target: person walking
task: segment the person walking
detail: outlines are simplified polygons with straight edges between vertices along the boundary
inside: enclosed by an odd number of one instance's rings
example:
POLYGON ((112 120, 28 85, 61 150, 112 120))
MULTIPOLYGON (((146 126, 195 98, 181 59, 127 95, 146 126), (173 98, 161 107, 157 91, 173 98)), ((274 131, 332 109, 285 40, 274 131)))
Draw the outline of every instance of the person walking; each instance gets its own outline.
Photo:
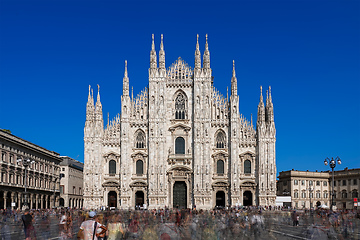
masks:
POLYGON ((79 239, 86 240, 98 240, 98 238, 100 238, 104 236, 107 230, 102 224, 98 223, 95 219, 96 214, 94 211, 90 211, 89 214, 89 219, 81 223, 80 229, 77 235, 78 240, 79 239), (97 230, 102 229, 100 232, 97 230))
POLYGON ((33 218, 29 211, 29 209, 26 209, 24 213, 21 218, 23 222, 24 226, 25 239, 28 240, 32 240, 36 239, 35 229, 33 225, 33 218))

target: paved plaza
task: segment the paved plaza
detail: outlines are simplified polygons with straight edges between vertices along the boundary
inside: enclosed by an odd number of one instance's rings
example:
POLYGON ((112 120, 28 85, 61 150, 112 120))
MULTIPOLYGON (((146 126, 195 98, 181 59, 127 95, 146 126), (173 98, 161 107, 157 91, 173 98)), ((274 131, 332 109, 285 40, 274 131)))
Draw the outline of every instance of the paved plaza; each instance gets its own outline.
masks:
MULTIPOLYGON (((108 227, 108 239, 172 239, 176 240, 185 239, 212 239, 216 240, 225 239, 315 239, 319 240, 326 239, 360 239, 359 229, 360 225, 359 212, 351 211, 330 213, 329 211, 317 211, 312 214, 306 211, 297 211, 299 218, 299 226, 293 226, 292 215, 293 211, 268 210, 250 209, 231 210, 201 211, 179 210, 164 209, 166 210, 130 211, 97 211, 97 220, 108 227)), ((36 235, 36 239, 75 239, 81 223, 88 217, 86 211, 78 210, 69 210, 72 220, 65 233, 58 230, 61 216, 61 210, 39 210, 30 212, 33 216, 36 235)), ((10 212, 2 211, 0 233, 2 239, 25 239, 21 218, 22 212, 10 212)))

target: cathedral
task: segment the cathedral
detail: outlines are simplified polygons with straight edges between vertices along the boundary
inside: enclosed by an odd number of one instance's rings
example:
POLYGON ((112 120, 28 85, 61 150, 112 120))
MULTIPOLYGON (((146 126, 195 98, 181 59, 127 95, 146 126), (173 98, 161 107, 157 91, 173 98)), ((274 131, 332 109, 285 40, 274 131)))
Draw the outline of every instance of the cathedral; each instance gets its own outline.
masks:
POLYGON ((210 55, 207 36, 202 58, 197 36, 193 69, 180 57, 166 69, 163 35, 161 35, 160 51, 156 52, 153 34, 150 55, 149 80, 148 86, 135 97, 130 91, 130 81, 125 60, 125 67, 121 100, 121 112, 104 126, 99 87, 95 104, 92 88, 89 88, 84 135, 84 207, 89 208, 109 207, 126 209, 131 208, 186 208, 209 209, 216 207, 229 207, 259 205, 275 205, 276 192, 275 129, 271 87, 266 92, 266 99, 264 104, 261 86, 257 116, 256 127, 240 113, 235 66, 233 61, 230 97, 224 97, 213 85, 212 70, 210 66, 210 55))

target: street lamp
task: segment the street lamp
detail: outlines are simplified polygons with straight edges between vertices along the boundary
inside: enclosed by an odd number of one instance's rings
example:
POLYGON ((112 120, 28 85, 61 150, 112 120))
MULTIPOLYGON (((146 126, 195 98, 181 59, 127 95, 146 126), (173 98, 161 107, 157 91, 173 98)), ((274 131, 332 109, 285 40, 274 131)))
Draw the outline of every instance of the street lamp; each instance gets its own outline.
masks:
POLYGON ((55 177, 54 180, 54 209, 56 206, 56 187, 57 177, 55 177))
POLYGON ((334 169, 336 166, 336 161, 340 166, 341 162, 341 159, 339 157, 333 158, 331 158, 331 161, 328 157, 324 160, 324 164, 327 166, 330 162, 330 167, 332 170, 332 188, 331 201, 331 205, 330 209, 332 210, 333 209, 334 201, 334 169))
POLYGON ((35 162, 34 160, 26 159, 27 160, 18 159, 17 162, 22 162, 25 169, 25 180, 24 195, 25 201, 24 199, 23 206, 30 207, 28 206, 27 197, 27 170, 29 166, 35 162))
POLYGON ((312 208, 312 193, 314 189, 313 187, 309 187, 307 190, 309 191, 310 205, 310 212, 312 208))

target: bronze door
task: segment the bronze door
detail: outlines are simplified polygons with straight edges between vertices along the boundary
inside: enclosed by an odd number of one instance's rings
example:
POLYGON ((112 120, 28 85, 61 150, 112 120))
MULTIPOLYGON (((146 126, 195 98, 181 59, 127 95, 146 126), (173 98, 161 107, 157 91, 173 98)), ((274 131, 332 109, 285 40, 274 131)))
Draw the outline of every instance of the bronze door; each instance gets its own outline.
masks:
POLYGON ((185 182, 175 182, 173 188, 173 207, 176 208, 187 208, 187 187, 185 182))
POLYGON ((110 191, 108 194, 108 206, 111 207, 115 207, 116 209, 117 205, 117 193, 114 191, 110 191))

